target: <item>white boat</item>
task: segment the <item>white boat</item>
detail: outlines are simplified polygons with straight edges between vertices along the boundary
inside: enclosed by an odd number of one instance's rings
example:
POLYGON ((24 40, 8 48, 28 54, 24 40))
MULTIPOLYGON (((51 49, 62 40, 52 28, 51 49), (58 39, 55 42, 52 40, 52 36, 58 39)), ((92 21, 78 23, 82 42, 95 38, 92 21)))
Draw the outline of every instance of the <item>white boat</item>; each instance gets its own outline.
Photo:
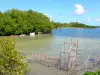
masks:
POLYGON ((25 34, 21 34, 20 36, 25 36, 25 34))
POLYGON ((80 28, 81 31, 83 28, 80 28))
POLYGON ((34 33, 30 33, 30 36, 35 36, 35 33, 33 32, 34 33))

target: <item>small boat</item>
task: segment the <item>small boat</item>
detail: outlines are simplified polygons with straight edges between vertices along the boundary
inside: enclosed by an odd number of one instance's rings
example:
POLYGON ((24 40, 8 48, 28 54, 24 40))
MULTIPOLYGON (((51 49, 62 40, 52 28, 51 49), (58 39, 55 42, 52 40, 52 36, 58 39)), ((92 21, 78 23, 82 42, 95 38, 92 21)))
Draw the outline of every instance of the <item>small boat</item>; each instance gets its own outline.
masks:
POLYGON ((83 28, 80 28, 81 31, 83 28))
POLYGON ((20 36, 25 36, 25 34, 21 34, 20 36))
POLYGON ((30 36, 35 36, 35 33, 33 32, 34 33, 30 33, 30 36))

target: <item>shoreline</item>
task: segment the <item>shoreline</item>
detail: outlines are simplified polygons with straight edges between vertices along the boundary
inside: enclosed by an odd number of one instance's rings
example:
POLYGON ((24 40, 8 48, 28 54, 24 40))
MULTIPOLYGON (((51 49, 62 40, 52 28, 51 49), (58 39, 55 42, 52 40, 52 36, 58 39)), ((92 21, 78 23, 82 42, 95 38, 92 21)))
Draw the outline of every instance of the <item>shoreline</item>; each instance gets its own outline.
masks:
MULTIPOLYGON (((100 28, 86 28, 74 27, 59 27, 51 30, 55 30, 59 28, 67 28, 72 29, 70 28, 77 29, 81 29, 79 30, 88 29, 100 29, 100 28)), ((9 35, 0 35, 3 36, 22 36, 20 35, 25 36, 30 36, 30 32, 29 34, 21 34, 11 35, 13 34, 9 35)), ((36 34, 33 35, 45 34, 52 34, 52 32, 48 33, 38 32, 32 32, 36 34)))

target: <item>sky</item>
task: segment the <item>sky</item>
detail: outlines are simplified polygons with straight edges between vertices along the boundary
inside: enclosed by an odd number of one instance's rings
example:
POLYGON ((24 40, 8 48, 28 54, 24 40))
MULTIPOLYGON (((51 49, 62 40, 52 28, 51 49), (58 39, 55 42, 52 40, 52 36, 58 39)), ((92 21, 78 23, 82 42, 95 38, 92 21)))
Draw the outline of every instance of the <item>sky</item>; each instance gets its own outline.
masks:
POLYGON ((51 19, 49 20, 52 20, 56 22, 79 22, 84 23, 90 25, 95 25, 100 26, 100 0, 0 0, 0 10, 3 12, 8 10, 9 9, 16 8, 14 9, 26 10, 31 9, 38 12, 41 12, 46 15, 51 19))

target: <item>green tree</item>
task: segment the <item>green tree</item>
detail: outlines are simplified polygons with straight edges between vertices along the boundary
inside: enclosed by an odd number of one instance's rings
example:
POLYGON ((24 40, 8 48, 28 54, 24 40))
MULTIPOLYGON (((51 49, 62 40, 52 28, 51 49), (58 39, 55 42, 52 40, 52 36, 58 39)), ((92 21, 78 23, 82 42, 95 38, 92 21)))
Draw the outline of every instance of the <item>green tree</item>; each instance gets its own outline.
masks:
POLYGON ((25 75, 28 70, 27 66, 28 67, 29 66, 25 63, 24 58, 23 56, 21 56, 20 51, 19 53, 17 49, 16 51, 15 45, 16 47, 15 42, 13 42, 12 38, 8 37, 3 37, 1 38, 0 39, 0 75, 25 75))
POLYGON ((28 34, 32 32, 41 32, 46 33, 51 32, 52 28, 52 24, 47 16, 41 13, 33 11, 33 10, 24 11, 16 9, 11 9, 13 10, 9 10, 5 12, 4 13, 0 12, 0 35, 15 35, 24 34, 28 34), (47 30, 44 30, 45 29, 47 30))

